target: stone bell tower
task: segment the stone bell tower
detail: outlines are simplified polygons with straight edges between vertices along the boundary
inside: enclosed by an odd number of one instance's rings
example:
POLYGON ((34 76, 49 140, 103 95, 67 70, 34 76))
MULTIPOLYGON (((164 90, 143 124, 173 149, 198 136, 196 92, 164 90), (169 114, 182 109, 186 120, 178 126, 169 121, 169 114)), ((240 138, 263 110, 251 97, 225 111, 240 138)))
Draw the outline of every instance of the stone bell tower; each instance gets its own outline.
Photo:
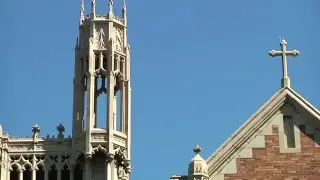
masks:
POLYGON ((79 160, 81 162, 85 180, 120 180, 129 179, 129 175, 131 171, 130 160, 131 126, 131 97, 130 74, 130 47, 127 41, 127 13, 126 2, 124 0, 121 17, 116 16, 113 9, 114 4, 112 0, 106 1, 107 14, 96 14, 96 0, 91 0, 91 11, 89 15, 85 15, 84 0, 82 0, 80 12, 79 37, 77 40, 75 50, 75 58, 73 108, 73 121, 72 158, 73 164, 79 164, 79 160), (98 111, 105 111, 107 115, 97 118, 101 113, 98 111), (98 100, 104 101, 106 105, 101 108, 98 100), (100 127, 99 124, 106 124, 100 127))

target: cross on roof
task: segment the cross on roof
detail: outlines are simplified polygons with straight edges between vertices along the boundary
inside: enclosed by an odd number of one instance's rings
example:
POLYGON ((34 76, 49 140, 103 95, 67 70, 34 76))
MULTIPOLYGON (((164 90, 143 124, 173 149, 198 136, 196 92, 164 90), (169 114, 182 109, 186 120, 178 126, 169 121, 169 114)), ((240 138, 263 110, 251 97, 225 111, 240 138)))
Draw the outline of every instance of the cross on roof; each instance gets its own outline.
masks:
POLYGON ((273 50, 269 51, 269 55, 273 57, 278 56, 282 56, 282 72, 283 76, 281 81, 282 87, 290 87, 290 80, 288 76, 287 63, 287 56, 292 56, 294 57, 299 55, 299 51, 295 50, 287 51, 287 43, 283 38, 280 43, 281 49, 280 51, 273 50))
POLYGON ((194 153, 196 154, 200 154, 202 149, 201 149, 199 145, 196 145, 194 148, 194 153))

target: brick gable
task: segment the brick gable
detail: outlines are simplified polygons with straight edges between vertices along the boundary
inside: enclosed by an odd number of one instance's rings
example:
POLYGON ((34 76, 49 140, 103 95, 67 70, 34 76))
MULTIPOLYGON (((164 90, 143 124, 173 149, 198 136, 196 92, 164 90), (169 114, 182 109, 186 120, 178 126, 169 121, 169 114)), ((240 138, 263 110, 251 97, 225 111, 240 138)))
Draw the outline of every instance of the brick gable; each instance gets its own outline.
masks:
POLYGON ((223 180, 228 179, 233 180, 248 179, 312 179, 316 177, 320 177, 320 118, 320 112, 302 97, 290 88, 286 88, 280 90, 272 97, 255 113, 214 153, 209 157, 207 161, 209 169, 209 180, 223 180))
POLYGON ((272 180, 279 179, 319 179, 320 175, 320 148, 316 146, 314 139, 314 134, 307 134, 305 130, 305 126, 301 125, 300 128, 301 152, 287 153, 280 153, 279 138, 279 130, 277 126, 272 127, 273 131, 273 135, 265 135, 265 148, 253 148, 252 151, 253 158, 237 158, 236 164, 237 168, 237 174, 226 174, 224 178, 225 180, 256 179, 268 179, 272 180))

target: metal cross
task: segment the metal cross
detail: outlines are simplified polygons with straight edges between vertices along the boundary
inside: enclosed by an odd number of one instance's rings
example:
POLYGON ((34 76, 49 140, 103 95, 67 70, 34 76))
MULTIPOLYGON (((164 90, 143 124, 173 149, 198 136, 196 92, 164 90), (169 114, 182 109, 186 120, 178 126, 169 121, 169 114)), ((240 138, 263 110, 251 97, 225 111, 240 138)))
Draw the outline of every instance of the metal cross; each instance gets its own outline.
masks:
POLYGON ((289 51, 287 51, 287 43, 283 38, 280 43, 281 49, 280 51, 273 50, 269 51, 269 55, 273 57, 278 56, 282 56, 282 71, 283 75, 282 80, 282 87, 290 87, 290 80, 288 76, 287 60, 287 56, 292 56, 294 57, 299 55, 299 51, 295 50, 289 51))

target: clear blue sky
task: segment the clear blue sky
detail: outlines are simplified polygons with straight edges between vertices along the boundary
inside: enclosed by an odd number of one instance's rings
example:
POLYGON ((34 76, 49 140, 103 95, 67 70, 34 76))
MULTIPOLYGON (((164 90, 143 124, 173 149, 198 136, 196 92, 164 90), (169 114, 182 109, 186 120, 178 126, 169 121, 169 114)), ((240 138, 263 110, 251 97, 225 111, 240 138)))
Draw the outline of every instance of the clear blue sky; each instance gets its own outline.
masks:
MULTIPOLYGON (((281 59, 269 57, 267 53, 272 49, 279 49, 279 35, 287 40, 289 49, 295 48, 301 51, 301 56, 289 59, 289 73, 292 83, 292 87, 317 107, 320 106, 319 63, 320 22, 319 0, 270 0, 266 1, 248 0, 239 1, 223 0, 160 0, 128 0, 129 40, 132 50, 132 87, 133 91, 132 108, 132 128, 133 132, 132 151, 133 172, 132 179, 146 179, 151 177, 155 180, 168 179, 171 175, 187 173, 188 163, 193 155, 192 149, 195 144, 200 144, 203 149, 203 156, 207 158, 222 143, 269 98, 280 88, 281 68, 281 59)), ((0 75, 1 85, 0 122, 10 135, 19 136, 30 136, 32 124, 38 123, 41 128, 41 135, 57 134, 55 126, 61 122, 66 126, 66 134, 70 134, 71 128, 74 49, 78 28, 80 0, 26 0, 14 1, 0 2, 0 52, 1 56, 0 75)), ((106 12, 107 6, 105 0, 98 0, 99 11, 106 12)), ((120 0, 114 0, 116 5, 120 0)))

